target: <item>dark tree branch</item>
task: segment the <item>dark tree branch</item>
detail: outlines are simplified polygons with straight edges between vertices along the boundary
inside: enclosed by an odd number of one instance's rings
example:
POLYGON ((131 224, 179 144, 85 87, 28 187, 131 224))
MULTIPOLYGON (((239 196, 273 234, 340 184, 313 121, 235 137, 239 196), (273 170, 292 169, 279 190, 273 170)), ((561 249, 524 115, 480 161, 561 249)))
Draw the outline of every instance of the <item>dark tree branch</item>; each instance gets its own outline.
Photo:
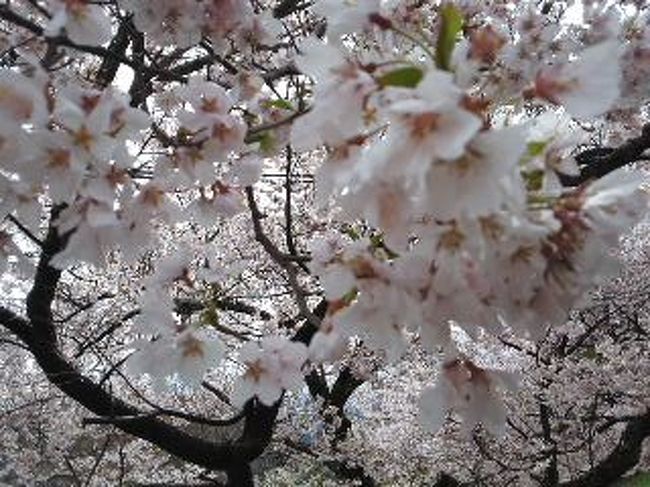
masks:
POLYGON ((611 453, 593 468, 581 476, 571 481, 560 483, 560 487, 607 487, 627 473, 631 469, 638 464, 642 452, 644 440, 650 436, 650 410, 644 414, 629 421, 622 433, 616 446, 611 453))
MULTIPOLYGON (((252 316, 258 316, 263 320, 268 320, 272 319, 272 315, 266 311, 258 309, 258 308, 242 301, 230 298, 211 299, 211 303, 220 310, 236 312, 252 316)), ((191 314, 195 312, 204 310, 209 303, 193 299, 182 299, 180 298, 175 300, 176 310, 179 314, 191 314)))
POLYGON ((70 397, 98 416, 113 419, 112 423, 124 431, 154 444, 171 454, 190 462, 209 468, 226 470, 235 459, 244 458, 251 458, 251 452, 258 450, 264 441, 255 441, 250 431, 244 441, 228 445, 215 444, 192 436, 175 427, 116 398, 87 378, 83 376, 66 361, 52 343, 41 339, 39 332, 27 322, 5 308, 0 308, 0 322, 16 334, 29 346, 31 352, 47 376, 49 381, 70 397), (118 418, 129 418, 121 422, 118 418))
MULTIPOLYGON (((53 208, 50 225, 42 250, 32 289, 28 295, 27 310, 29 321, 18 316, 10 310, 0 307, 0 322, 25 343, 50 382, 71 398, 95 414, 97 418, 86 420, 87 423, 105 423, 114 425, 123 431, 145 440, 182 459, 205 468, 226 471, 232 485, 252 485, 249 463, 261 454, 269 444, 280 401, 269 407, 252 398, 245 406, 243 412, 244 428, 240 437, 234 442, 223 444, 211 442, 193 436, 159 418, 170 414, 168 410, 143 411, 117 398, 98 384, 85 377, 62 356, 57 346, 57 339, 51 309, 61 272, 50 266, 51 258, 65 247, 68 235, 59 235, 53 223, 61 208, 53 208)), ((308 344, 318 328, 318 323, 307 321, 297 331, 292 340, 308 344)), ((325 314, 326 303, 322 302, 312 315, 317 320, 325 314)), ((233 420, 206 420, 212 425, 232 424, 233 420)), ((198 419, 190 415, 186 419, 192 421, 198 419)))
POLYGON ((542 436, 545 443, 550 447, 550 458, 548 464, 544 470, 544 473, 540 483, 542 487, 554 487, 558 485, 559 480, 559 476, 557 458, 557 445, 552 436, 551 421, 551 416, 552 412, 549 406, 543 402, 540 402, 539 407, 540 413, 539 417, 542 428, 542 436))
POLYGON ((253 187, 247 186, 245 190, 247 201, 251 216, 255 240, 259 243, 274 262, 285 271, 286 276, 288 283, 292 290, 295 301, 302 316, 315 328, 319 327, 320 321, 312 312, 309 308, 306 298, 306 294, 299 282, 297 269, 291 259, 286 256, 266 234, 263 227, 262 222, 265 216, 260 210, 256 202, 253 187))
POLYGON ((373 487, 377 485, 375 481, 364 469, 361 465, 349 463, 342 461, 331 460, 333 461, 326 461, 325 465, 337 475, 355 482, 355 485, 359 485, 362 487, 373 487))
POLYGON ((620 168, 630 164, 643 158, 643 152, 650 147, 650 124, 646 124, 643 128, 640 136, 629 140, 617 148, 605 148, 589 149, 580 153, 575 157, 578 163, 581 164, 579 175, 570 175, 557 172, 561 184, 566 187, 574 187, 593 179, 598 179, 620 168))
MULTIPOLYGON (((99 46, 84 45, 75 43, 65 36, 59 36, 45 38, 45 41, 53 45, 68 47, 84 53, 91 54, 103 58, 111 58, 115 61, 129 66, 135 69, 146 69, 146 67, 138 65, 128 58, 110 50, 99 46)), ((19 15, 13 11, 6 5, 0 5, 0 18, 22 28, 28 30, 37 36, 44 37, 44 28, 33 22, 19 15)))
POLYGON ((67 395, 101 418, 130 418, 125 421, 112 423, 125 432, 145 440, 184 460, 210 469, 229 470, 235 464, 249 462, 261 454, 270 441, 279 404, 267 407, 254 400, 249 401, 244 409, 244 430, 240 438, 231 444, 213 443, 193 436, 117 398, 100 386, 84 376, 62 356, 57 346, 57 339, 51 309, 61 272, 50 266, 51 258, 65 247, 66 236, 60 236, 52 222, 57 216, 61 208, 53 208, 50 226, 43 246, 32 289, 27 298, 27 313, 29 321, 19 317, 10 310, 0 307, 0 322, 25 343, 50 382, 67 395))
MULTIPOLYGON (((67 241, 67 236, 59 236, 56 228, 51 222, 46 237, 41 248, 41 255, 37 267, 33 285, 26 299, 27 315, 38 338, 56 348, 56 334, 52 314, 51 307, 55 294, 57 285, 61 274, 60 270, 50 266, 50 262, 53 257, 64 249, 67 241)), ((50 222, 56 220, 63 207, 53 207, 51 211, 50 222)))
POLYGON ((25 226, 16 218, 10 214, 6 218, 10 221, 33 243, 39 247, 41 247, 42 243, 40 239, 29 229, 25 226))
POLYGON ((281 0, 278 4, 273 10, 273 14, 275 18, 283 18, 300 11, 305 9, 313 5, 313 2, 302 0, 281 0))
POLYGON ((119 57, 114 56, 104 57, 96 76, 96 82, 100 88, 104 88, 110 85, 114 79, 121 64, 121 59, 126 58, 126 52, 130 42, 130 20, 120 23, 116 34, 109 44, 108 49, 111 52, 118 55, 119 57))

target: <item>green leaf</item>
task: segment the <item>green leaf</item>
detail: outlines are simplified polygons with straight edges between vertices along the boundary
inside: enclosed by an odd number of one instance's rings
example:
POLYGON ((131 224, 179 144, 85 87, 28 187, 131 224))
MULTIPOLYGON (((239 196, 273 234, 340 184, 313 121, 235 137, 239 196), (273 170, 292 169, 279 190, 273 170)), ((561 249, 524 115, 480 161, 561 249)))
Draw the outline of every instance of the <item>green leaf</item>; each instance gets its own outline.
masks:
POLYGON ((602 353, 598 351, 594 345, 586 345, 582 351, 582 357, 587 360, 595 362, 597 364, 603 364, 606 360, 602 353))
POLYGON ((423 77, 423 71, 414 66, 410 66, 393 70, 381 76, 378 81, 382 87, 391 86, 395 86, 413 88, 417 86, 417 85, 423 77))
POLYGON ((278 108, 288 110, 294 110, 294 108, 292 104, 287 100, 283 99, 276 99, 274 100, 269 100, 264 103, 267 108, 278 108))
POLYGON ((545 149, 548 144, 548 141, 533 141, 528 143, 527 152, 529 156, 534 157, 541 155, 545 149))
POLYGON ((384 246, 383 236, 380 234, 375 234, 370 237, 370 242, 372 247, 375 248, 380 248, 384 246))
POLYGON ((521 158, 520 163, 521 165, 525 165, 533 159, 543 154, 544 151, 552 139, 547 139, 549 140, 537 141, 528 142, 526 151, 521 158))
POLYGON ((397 254, 387 247, 384 238, 383 234, 375 234, 370 236, 370 244, 373 249, 379 249, 383 250, 386 254, 388 258, 393 259, 399 256, 399 254, 397 254))
POLYGON ((210 305, 206 307, 200 316, 200 320, 202 324, 215 327, 219 325, 219 317, 217 309, 214 305, 210 304, 210 305))
POLYGON ((355 241, 359 240, 362 236, 360 232, 356 229, 351 226, 345 226, 347 227, 343 229, 343 233, 350 237, 351 239, 355 241))
POLYGON ((341 298, 344 303, 349 304, 353 302, 356 298, 358 294, 358 289, 355 287, 349 291, 341 298))
POLYGON ((522 173, 522 175, 525 181, 527 191, 538 191, 542 189, 545 175, 544 170, 539 169, 528 172, 522 173))
POLYGON ((276 147, 276 140, 270 132, 264 132, 263 136, 260 141, 260 150, 265 154, 269 154, 274 152, 276 147))
POLYGON ((439 69, 450 71, 451 58, 453 50, 457 41, 462 35, 463 18, 462 13, 457 7, 451 4, 446 4, 440 9, 441 22, 441 26, 436 45, 436 64, 439 69))
POLYGON ((247 143, 259 143, 260 151, 264 154, 271 154, 275 151, 276 145, 276 141, 273 135, 270 131, 264 131, 254 135, 247 139, 247 143))

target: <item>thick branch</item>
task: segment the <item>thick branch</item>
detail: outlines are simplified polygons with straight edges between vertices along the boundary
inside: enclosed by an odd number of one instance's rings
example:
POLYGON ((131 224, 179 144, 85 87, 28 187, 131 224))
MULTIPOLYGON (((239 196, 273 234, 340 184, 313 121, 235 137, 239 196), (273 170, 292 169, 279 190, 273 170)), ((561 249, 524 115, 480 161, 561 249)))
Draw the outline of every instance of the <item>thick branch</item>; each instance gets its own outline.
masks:
POLYGON ((576 156, 577 162, 583 164, 580 169, 580 174, 576 175, 570 175, 558 173, 559 180, 564 187, 572 187, 577 186, 589 180, 600 178, 615 170, 639 160, 642 156, 644 151, 650 148, 650 124, 646 124, 642 129, 642 133, 639 137, 633 138, 617 148, 613 149, 609 148, 590 149, 581 153, 576 156))
POLYGON ((542 487, 554 487, 558 485, 559 479, 559 475, 557 461, 557 446, 552 436, 551 423, 551 408, 546 404, 541 401, 539 405, 540 413, 540 422, 542 426, 542 433, 544 441, 550 448, 550 458, 548 464, 544 470, 544 475, 541 481, 542 487))
POLYGON ((288 16, 299 11, 303 10, 307 8, 314 3, 309 1, 303 0, 281 0, 278 4, 273 10, 273 14, 275 18, 283 18, 288 16))
MULTIPOLYGON (((56 335, 52 315, 51 308, 61 271, 50 266, 51 259, 65 247, 68 238, 59 236, 57 230, 54 225, 50 224, 46 237, 41 248, 41 255, 37 267, 33 285, 26 299, 27 315, 38 339, 56 348, 56 335)), ((51 221, 55 220, 63 207, 54 207, 50 214, 51 221)))
POLYGON ((119 57, 112 56, 104 58, 96 76, 97 83, 100 87, 104 88, 110 85, 115 78, 122 58, 126 58, 126 53, 130 40, 129 32, 130 28, 130 21, 126 21, 120 24, 116 34, 108 46, 108 50, 119 55, 119 57))
POLYGON ((49 381, 70 397, 98 416, 116 419, 112 422, 122 430, 154 444, 174 455, 185 460, 209 468, 226 470, 235 459, 252 458, 251 452, 257 452, 261 446, 249 434, 244 442, 231 445, 219 445, 191 436, 177 428, 118 399, 90 380, 82 375, 65 360, 51 343, 41 340, 39 334, 28 323, 5 308, 0 308, 0 323, 19 336, 29 347, 36 360, 47 376, 49 381), (125 421, 118 420, 125 417, 125 421))
MULTIPOLYGON (((65 246, 66 238, 59 236, 54 225, 50 223, 35 276, 33 286, 27 298, 27 312, 29 322, 5 308, 0 308, 0 323, 19 337, 28 347, 50 382, 67 395, 96 415, 105 418, 130 418, 126 421, 113 421, 115 425, 124 431, 154 444, 171 454, 192 463, 212 469, 229 470, 233 464, 250 462, 264 450, 270 441, 278 406, 267 407, 254 400, 247 404, 244 412, 245 420, 243 435, 232 444, 216 444, 193 436, 117 398, 83 375, 61 355, 56 343, 56 332, 52 319, 51 307, 61 272, 50 266, 51 258, 65 246)), ((52 210, 52 220, 56 218, 59 208, 52 210)))
POLYGON ((644 441, 650 434, 650 410, 643 415, 631 420, 624 429, 614 450, 592 469, 576 479, 559 484, 562 487, 605 487, 611 485, 639 463, 644 441))

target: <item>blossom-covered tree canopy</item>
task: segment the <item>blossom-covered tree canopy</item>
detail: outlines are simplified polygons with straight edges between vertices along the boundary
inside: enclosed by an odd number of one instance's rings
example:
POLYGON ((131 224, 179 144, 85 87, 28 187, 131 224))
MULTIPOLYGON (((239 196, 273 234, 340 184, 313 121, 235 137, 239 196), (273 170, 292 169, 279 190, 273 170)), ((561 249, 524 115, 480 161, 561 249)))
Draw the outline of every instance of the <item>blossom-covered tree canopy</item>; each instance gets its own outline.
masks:
MULTIPOLYGON (((644 439, 650 435, 650 365, 644 222, 649 200, 643 161, 650 146, 650 7, 646 1, 372 0, 16 0, 0 4, 0 311, 4 417, 1 432, 19 470, 34 478, 67 472, 74 485, 116 485, 130 479, 225 481, 234 487, 283 481, 257 474, 271 450, 306 455, 345 485, 528 485, 577 487, 607 485, 642 465, 644 439), (50 410, 49 427, 69 421, 67 442, 104 434, 103 448, 74 458, 61 438, 28 455, 19 446, 24 425, 10 424, 21 403, 50 410), (152 469, 160 449, 186 467, 175 470, 152 469), (49 453, 58 461, 42 466, 49 453)), ((327 481, 292 478, 287 485, 327 481)))

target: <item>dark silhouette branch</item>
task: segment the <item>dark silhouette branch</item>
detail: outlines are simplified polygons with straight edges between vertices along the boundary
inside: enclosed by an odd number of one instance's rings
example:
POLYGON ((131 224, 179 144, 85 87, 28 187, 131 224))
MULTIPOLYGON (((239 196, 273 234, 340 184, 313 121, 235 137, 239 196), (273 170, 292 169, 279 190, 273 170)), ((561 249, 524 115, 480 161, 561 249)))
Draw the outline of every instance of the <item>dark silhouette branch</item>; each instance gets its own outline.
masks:
POLYGON ((119 399, 83 375, 62 355, 57 346, 57 338, 51 310, 61 272, 50 265, 51 258, 64 248, 67 238, 59 235, 53 223, 61 208, 53 208, 49 229, 43 245, 32 288, 27 297, 27 319, 21 318, 7 308, 0 308, 0 322, 25 343, 50 382, 71 398, 99 417, 115 419, 111 422, 125 432, 145 440, 182 459, 206 468, 229 471, 237 463, 246 464, 261 454, 270 441, 279 404, 267 407, 255 400, 248 401, 244 409, 244 431, 238 440, 227 444, 213 443, 190 435, 178 428, 119 399), (129 418, 123 421, 118 418, 129 418))
POLYGON ((650 410, 644 414, 629 421, 622 433, 614 449, 598 464, 583 475, 571 481, 560 483, 560 487, 606 487, 622 477, 640 461, 644 440, 650 436, 650 410))
POLYGON ((273 13, 274 17, 280 19, 305 9, 313 5, 313 2, 308 1, 304 0, 281 0, 275 8, 274 7, 273 13))
POLYGON ((620 168, 642 159, 644 151, 650 148, 650 124, 645 124, 642 129, 641 136, 629 140, 622 145, 616 148, 603 148, 589 149, 580 153, 575 156, 576 160, 580 166, 580 173, 577 175, 570 175, 558 172, 557 174, 561 184, 566 187, 573 187, 578 186, 590 180, 597 179, 602 177, 620 168))

